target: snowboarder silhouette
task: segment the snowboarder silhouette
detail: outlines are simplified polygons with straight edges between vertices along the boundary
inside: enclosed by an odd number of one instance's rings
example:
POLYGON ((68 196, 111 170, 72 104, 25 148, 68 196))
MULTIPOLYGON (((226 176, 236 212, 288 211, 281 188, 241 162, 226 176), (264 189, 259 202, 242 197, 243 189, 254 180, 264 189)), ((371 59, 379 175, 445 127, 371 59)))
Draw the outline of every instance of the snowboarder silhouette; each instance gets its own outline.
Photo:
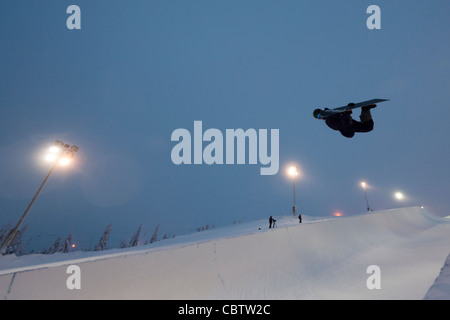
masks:
MULTIPOLYGON (((361 108, 360 122, 355 120, 351 117, 352 110, 347 111, 336 114, 328 117, 324 119, 327 126, 334 130, 340 131, 340 132, 344 137, 351 138, 354 136, 355 132, 361 132, 363 133, 372 131, 374 127, 374 122, 371 115, 370 110, 371 109, 376 107, 376 104, 372 104, 361 108)), ((323 111, 320 109, 315 109, 313 114, 315 118, 323 111)), ((354 105, 353 103, 349 103, 348 106, 354 105)), ((329 110, 327 107, 325 110, 329 110)))

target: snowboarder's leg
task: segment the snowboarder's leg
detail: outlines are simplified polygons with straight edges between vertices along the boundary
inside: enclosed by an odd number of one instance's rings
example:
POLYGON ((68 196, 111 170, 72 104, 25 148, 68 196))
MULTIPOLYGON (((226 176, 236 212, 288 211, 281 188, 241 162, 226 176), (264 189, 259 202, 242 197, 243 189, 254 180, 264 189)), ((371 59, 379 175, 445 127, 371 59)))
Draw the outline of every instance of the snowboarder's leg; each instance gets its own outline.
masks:
POLYGON ((334 115, 325 119, 325 122, 328 127, 334 130, 339 130, 340 126, 340 119, 339 115, 334 115))
POLYGON ((372 131, 374 127, 374 123, 371 114, 370 109, 377 107, 375 106, 377 105, 371 105, 362 108, 360 118, 361 122, 356 121, 355 120, 353 124, 355 129, 355 132, 368 132, 372 131))
POLYGON ((340 126, 339 130, 340 132, 344 137, 351 138, 354 136, 355 132, 354 124, 354 120, 352 118, 349 113, 341 113, 340 116, 340 126))
POLYGON ((371 120, 372 120, 372 118, 370 110, 371 109, 376 107, 376 104, 372 104, 374 105, 365 106, 361 108, 361 114, 360 116, 361 122, 367 122, 371 120))
POLYGON ((358 132, 363 133, 372 131, 374 127, 374 123, 372 119, 370 120, 365 122, 361 122, 353 120, 353 124, 354 126, 355 132, 358 132))
POLYGON ((334 130, 336 130, 340 131, 343 136, 350 138, 354 136, 355 131, 353 127, 352 119, 350 115, 350 111, 349 113, 342 113, 331 116, 325 119, 327 126, 334 130))

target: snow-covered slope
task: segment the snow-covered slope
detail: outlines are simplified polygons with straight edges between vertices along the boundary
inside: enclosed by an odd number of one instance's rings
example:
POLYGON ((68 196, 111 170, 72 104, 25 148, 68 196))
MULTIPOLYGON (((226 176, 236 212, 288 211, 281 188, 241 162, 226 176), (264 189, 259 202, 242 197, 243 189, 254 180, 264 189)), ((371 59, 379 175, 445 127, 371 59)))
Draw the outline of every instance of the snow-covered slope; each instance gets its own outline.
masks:
POLYGON ((132 299, 423 299, 439 274, 450 251, 450 223, 446 220, 431 216, 424 209, 413 207, 371 213, 353 217, 315 221, 301 224, 294 218, 279 219, 277 229, 267 229, 267 222, 239 225, 202 232, 194 235, 176 238, 160 242, 157 247, 142 247, 137 250, 108 250, 100 254, 76 252, 68 255, 46 256, 0 257, 0 297, 7 299, 109 299, 113 298, 132 299), (76 264, 80 269, 81 289, 68 289, 66 281, 72 275, 67 273, 67 266, 76 264), (366 282, 372 282, 374 275, 379 281, 381 289, 369 289, 366 282), (378 265, 380 273, 367 273, 368 266, 378 265))
POLYGON ((444 266, 443 266, 439 275, 427 293, 424 299, 429 300, 450 300, 450 254, 446 260, 444 266))

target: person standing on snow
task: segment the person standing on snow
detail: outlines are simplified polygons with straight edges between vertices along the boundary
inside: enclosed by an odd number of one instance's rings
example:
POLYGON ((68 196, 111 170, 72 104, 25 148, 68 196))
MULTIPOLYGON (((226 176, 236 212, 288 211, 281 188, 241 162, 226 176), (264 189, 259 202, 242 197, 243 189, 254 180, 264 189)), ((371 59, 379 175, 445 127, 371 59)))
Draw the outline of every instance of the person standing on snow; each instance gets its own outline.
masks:
POLYGON ((269 221, 269 228, 273 228, 271 227, 276 225, 275 224, 276 220, 271 217, 273 216, 270 216, 269 221))

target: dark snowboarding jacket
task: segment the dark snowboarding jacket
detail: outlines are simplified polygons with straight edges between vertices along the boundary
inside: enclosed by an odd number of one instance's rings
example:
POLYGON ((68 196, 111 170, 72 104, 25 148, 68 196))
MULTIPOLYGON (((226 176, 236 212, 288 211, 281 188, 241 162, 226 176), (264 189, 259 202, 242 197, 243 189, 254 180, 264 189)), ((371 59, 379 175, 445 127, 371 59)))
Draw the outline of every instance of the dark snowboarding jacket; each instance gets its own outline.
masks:
POLYGON ((338 130, 344 137, 351 138, 354 136, 355 132, 368 132, 373 130, 374 124, 373 120, 371 119, 367 121, 363 122, 357 121, 353 119, 350 114, 346 113, 341 113, 326 118, 325 121, 328 127, 334 130, 338 130))

